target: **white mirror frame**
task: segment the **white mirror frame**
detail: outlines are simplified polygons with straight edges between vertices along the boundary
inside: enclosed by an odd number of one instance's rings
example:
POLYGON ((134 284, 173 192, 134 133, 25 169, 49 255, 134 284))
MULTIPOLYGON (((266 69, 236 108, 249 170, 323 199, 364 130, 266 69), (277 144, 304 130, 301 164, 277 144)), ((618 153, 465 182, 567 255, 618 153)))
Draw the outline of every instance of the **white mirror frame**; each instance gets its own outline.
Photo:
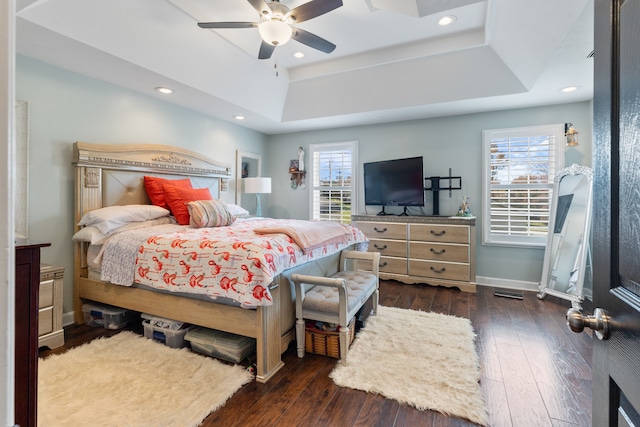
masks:
MULTIPOLYGON (((545 253, 542 276, 538 298, 543 299, 547 294, 571 301, 573 308, 581 309, 581 304, 584 299, 584 292, 585 274, 591 274, 590 236, 592 209, 593 173, 591 168, 575 164, 560 171, 556 176, 554 181, 553 198, 549 221, 549 228, 545 253), (556 237, 558 233, 554 233, 558 207, 558 199, 561 194, 561 183, 565 177, 583 175, 587 181, 587 185, 585 189, 584 202, 583 224, 572 230, 575 235, 570 238, 565 237, 561 240, 578 242, 575 256, 570 256, 572 263, 571 273, 578 275, 574 278, 568 279, 570 290, 572 281, 576 289, 572 292, 556 289, 553 284, 557 281, 551 276, 555 270, 554 265, 561 260, 561 245, 556 243, 556 237)), ((565 222, 569 224, 572 219, 567 217, 565 222)))
POLYGON ((257 177, 261 176, 261 155, 256 153, 248 152, 240 150, 236 150, 236 164, 235 203, 240 206, 242 206, 242 198, 241 196, 243 192, 242 177, 243 163, 247 163, 256 165, 255 170, 249 170, 249 177, 257 177))

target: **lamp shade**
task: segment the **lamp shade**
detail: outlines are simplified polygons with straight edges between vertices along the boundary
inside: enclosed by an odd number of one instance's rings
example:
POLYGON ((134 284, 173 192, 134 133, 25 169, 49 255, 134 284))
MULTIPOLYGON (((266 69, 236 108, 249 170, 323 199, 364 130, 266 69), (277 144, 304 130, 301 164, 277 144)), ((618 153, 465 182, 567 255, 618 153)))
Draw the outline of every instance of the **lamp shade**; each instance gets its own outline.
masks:
POLYGON ((248 178, 244 178, 244 193, 254 193, 258 194, 271 193, 271 178, 267 177, 252 177, 248 178))

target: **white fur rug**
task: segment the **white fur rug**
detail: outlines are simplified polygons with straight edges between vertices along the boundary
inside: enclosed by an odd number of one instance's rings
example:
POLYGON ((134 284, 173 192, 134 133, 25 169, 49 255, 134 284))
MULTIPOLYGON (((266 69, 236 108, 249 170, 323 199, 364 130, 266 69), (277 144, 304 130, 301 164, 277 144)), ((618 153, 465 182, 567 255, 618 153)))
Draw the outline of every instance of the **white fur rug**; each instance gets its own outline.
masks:
POLYGON ((475 333, 468 319, 434 313, 379 306, 377 316, 370 316, 364 329, 359 332, 348 354, 346 367, 339 362, 330 375, 337 385, 379 394, 423 410, 433 410, 448 415, 464 418, 481 425, 486 425, 488 421, 485 403, 479 384, 480 375, 479 360, 475 347, 475 333))
POLYGON ((197 426, 210 413, 220 407, 243 385, 251 381, 253 376, 241 366, 226 365, 214 359, 195 354, 186 349, 173 349, 126 330, 110 338, 100 338, 62 354, 54 355, 39 361, 38 384, 38 425, 44 427, 69 426, 80 427, 87 426, 186 427, 197 426))

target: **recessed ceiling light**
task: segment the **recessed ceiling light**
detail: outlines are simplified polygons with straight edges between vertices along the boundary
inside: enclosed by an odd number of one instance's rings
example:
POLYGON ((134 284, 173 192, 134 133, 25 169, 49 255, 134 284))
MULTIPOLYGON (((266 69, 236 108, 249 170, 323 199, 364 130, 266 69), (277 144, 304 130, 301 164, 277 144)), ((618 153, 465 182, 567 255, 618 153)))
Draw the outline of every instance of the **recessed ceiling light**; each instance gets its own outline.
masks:
POLYGON ((170 88, 162 87, 156 87, 155 90, 161 93, 166 94, 171 94, 173 92, 170 88))
POLYGON ((245 118, 245 116, 239 115, 234 115, 233 118, 237 120, 244 120, 245 118))
POLYGON ((569 86, 561 89, 561 91, 566 93, 568 92, 572 92, 577 90, 578 88, 578 86, 569 86))
POLYGON ((303 58, 305 56, 303 52, 298 51, 298 52, 293 53, 293 56, 296 58, 303 58))
POLYGON ((438 22, 439 25, 444 26, 448 25, 456 21, 456 16, 452 15, 448 15, 439 19, 438 22))

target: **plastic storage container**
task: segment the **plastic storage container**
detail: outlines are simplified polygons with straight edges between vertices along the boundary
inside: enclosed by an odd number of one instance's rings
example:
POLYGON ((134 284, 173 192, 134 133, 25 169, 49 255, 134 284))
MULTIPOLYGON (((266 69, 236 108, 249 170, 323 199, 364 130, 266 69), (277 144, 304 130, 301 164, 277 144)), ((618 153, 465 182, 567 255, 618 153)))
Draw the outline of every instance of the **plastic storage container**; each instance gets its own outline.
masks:
POLYGON ((125 327, 127 323, 135 321, 140 317, 138 312, 104 304, 92 303, 87 303, 82 306, 85 324, 89 326, 115 330, 125 327))
POLYGON ((152 325, 149 320, 144 320, 142 323, 144 330, 144 335, 145 337, 162 343, 172 348, 181 348, 186 346, 185 336, 189 329, 189 327, 177 330, 170 329, 152 325))
POLYGON ((255 351, 256 343, 255 339, 215 330, 201 327, 197 327, 189 330, 185 336, 185 340, 190 342, 192 350, 210 356, 234 363, 238 363, 255 351))

